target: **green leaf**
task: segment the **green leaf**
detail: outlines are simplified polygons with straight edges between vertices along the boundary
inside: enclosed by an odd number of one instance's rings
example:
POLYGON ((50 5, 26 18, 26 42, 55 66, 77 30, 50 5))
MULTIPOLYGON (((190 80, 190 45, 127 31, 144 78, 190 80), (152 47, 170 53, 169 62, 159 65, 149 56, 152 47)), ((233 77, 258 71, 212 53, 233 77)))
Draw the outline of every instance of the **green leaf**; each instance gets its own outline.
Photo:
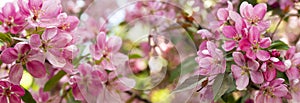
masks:
POLYGON ((7 34, 1 33, 0 34, 0 39, 5 42, 11 43, 12 41, 10 34, 6 33, 7 34))
POLYGON ((133 59, 142 58, 142 56, 138 54, 132 54, 128 56, 130 57, 128 58, 133 59))
POLYGON ((23 88, 25 91, 25 95, 21 97, 24 102, 27 103, 36 103, 36 102, 33 98, 30 92, 27 90, 23 88))
POLYGON ((289 48, 289 46, 280 40, 276 40, 275 42, 274 40, 269 48, 271 49, 284 50, 288 50, 289 48))
POLYGON ((44 91, 49 91, 56 86, 59 81, 66 73, 67 72, 65 72, 62 70, 60 71, 54 76, 49 80, 46 82, 44 89, 44 91))
POLYGON ((191 89, 195 87, 200 84, 206 80, 207 80, 207 77, 199 75, 194 75, 196 76, 191 76, 191 77, 187 79, 182 83, 178 86, 177 86, 173 92, 180 92, 186 90, 191 89))

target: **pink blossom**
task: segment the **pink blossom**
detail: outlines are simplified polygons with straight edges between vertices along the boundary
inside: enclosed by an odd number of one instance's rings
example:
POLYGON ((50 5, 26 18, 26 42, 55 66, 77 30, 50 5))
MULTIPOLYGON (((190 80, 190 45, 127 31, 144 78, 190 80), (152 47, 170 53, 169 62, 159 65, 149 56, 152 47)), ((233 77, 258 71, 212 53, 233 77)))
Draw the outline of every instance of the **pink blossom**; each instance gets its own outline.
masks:
POLYGON ((0 90, 1 94, 0 92, 0 102, 3 103, 21 103, 21 98, 19 98, 25 94, 25 92, 21 86, 17 85, 15 85, 7 81, 0 81, 0 88, 1 86, 0 90))
POLYGON ((271 39, 269 37, 260 39, 260 33, 256 27, 251 27, 249 31, 248 38, 246 38, 242 39, 239 43, 239 47, 242 48, 240 49, 246 52, 246 55, 248 58, 255 59, 257 58, 262 61, 266 61, 266 60, 270 59, 270 54, 267 50, 261 50, 269 47, 271 43, 271 39))
POLYGON ((258 69, 259 67, 259 63, 256 61, 255 60, 246 58, 241 52, 233 52, 233 56, 234 60, 237 65, 231 65, 231 70, 235 79, 236 79, 236 83, 237 87, 238 90, 242 90, 246 88, 249 83, 249 75, 251 78, 252 82, 256 83, 254 84, 259 84, 263 83, 264 80, 263 75, 258 69))
POLYGON ((284 62, 285 65, 287 69, 286 73, 287 77, 291 80, 296 79, 298 79, 300 75, 299 71, 300 63, 300 53, 296 53, 296 49, 293 45, 293 47, 290 47, 290 48, 285 55, 285 59, 286 59, 284 62))
POLYGON ((229 19, 230 21, 229 12, 230 11, 234 10, 233 9, 233 4, 232 3, 228 1, 227 4, 228 2, 228 7, 226 8, 222 8, 218 9, 217 14, 218 20, 223 24, 225 24, 229 19))
POLYGON ((46 70, 44 64, 44 59, 42 58, 36 58, 36 55, 40 55, 40 52, 37 52, 33 50, 29 50, 31 49, 29 45, 30 44, 19 42, 21 43, 16 44, 14 48, 8 48, 3 51, 0 58, 1 59, 3 63, 10 64, 16 61, 16 64, 13 65, 10 71, 9 76, 10 79, 12 83, 17 84, 19 84, 20 81, 23 73, 23 67, 21 63, 25 63, 26 64, 26 68, 30 74, 34 77, 39 78, 44 77, 46 74, 46 70))
POLYGON ((27 0, 29 1, 22 0, 18 0, 18 5, 22 14, 27 16, 28 18, 28 22, 33 26, 39 26, 43 27, 54 26, 58 24, 57 16, 62 12, 61 0, 27 0))
POLYGON ((23 28, 24 30, 24 26, 26 22, 25 21, 25 17, 18 12, 20 11, 16 11, 16 9, 13 3, 9 2, 10 3, 6 3, 2 9, 2 12, 0 14, 0 21, 3 23, 1 27, 0 26, 0 30, 1 28, 5 30, 5 32, 11 32, 12 34, 16 34, 22 31, 23 28))
POLYGON ((62 30, 67 31, 69 32, 74 30, 78 25, 79 23, 79 19, 75 16, 67 16, 67 14, 63 13, 58 16, 60 22, 58 26, 56 27, 62 30))
POLYGON ((299 99, 300 95, 300 84, 299 79, 295 79, 291 81, 290 82, 290 92, 292 97, 291 102, 292 103, 296 103, 300 102, 300 97, 299 99))
POLYGON ((97 37, 97 41, 95 45, 91 45, 90 48, 91 53, 92 57, 96 60, 100 60, 101 61, 100 63, 105 69, 110 70, 114 70, 116 69, 115 65, 117 65, 120 63, 126 63, 124 62, 128 60, 128 57, 123 54, 118 52, 121 47, 122 43, 122 39, 116 36, 111 36, 111 37, 107 39, 106 37, 106 33, 102 32, 101 31, 97 37))
POLYGON ((240 7, 240 11, 242 16, 247 22, 248 27, 253 26, 257 26, 259 31, 260 32, 264 31, 269 28, 270 24, 270 21, 267 21, 263 20, 265 15, 267 11, 267 5, 263 3, 260 3, 254 6, 254 7, 250 4, 248 2, 244 1, 241 5, 240 7))
POLYGON ((74 57, 73 54, 77 52, 76 46, 73 46, 72 40, 75 38, 70 34, 68 32, 60 31, 59 29, 55 28, 46 28, 46 29, 42 35, 36 34, 31 35, 29 43, 32 48, 40 49, 44 50, 45 54, 45 56, 50 63, 55 67, 61 68, 65 66, 69 62, 68 59, 72 59, 74 57))
POLYGON ((264 83, 260 88, 260 90, 256 96, 255 99, 255 103, 281 103, 282 101, 282 97, 284 97, 288 94, 288 90, 286 85, 284 84, 282 83, 284 83, 284 79, 280 78, 278 78, 269 82, 264 83))
POLYGON ((215 75, 220 73, 224 73, 226 68, 225 57, 224 59, 223 52, 219 49, 217 48, 216 44, 210 41, 203 41, 199 47, 199 51, 197 52, 198 56, 195 60, 197 61, 200 67, 199 73, 202 75, 215 75))

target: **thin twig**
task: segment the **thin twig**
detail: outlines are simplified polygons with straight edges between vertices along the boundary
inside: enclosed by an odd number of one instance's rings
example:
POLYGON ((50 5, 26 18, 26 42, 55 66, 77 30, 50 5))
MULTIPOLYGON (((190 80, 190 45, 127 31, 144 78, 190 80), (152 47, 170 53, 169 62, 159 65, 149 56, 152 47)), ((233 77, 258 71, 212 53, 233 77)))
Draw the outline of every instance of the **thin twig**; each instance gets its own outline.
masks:
POLYGON ((292 16, 298 16, 299 18, 300 14, 286 14, 285 16, 281 18, 279 22, 277 24, 274 31, 270 36, 272 39, 273 37, 277 31, 279 26, 283 20, 287 17, 292 16))

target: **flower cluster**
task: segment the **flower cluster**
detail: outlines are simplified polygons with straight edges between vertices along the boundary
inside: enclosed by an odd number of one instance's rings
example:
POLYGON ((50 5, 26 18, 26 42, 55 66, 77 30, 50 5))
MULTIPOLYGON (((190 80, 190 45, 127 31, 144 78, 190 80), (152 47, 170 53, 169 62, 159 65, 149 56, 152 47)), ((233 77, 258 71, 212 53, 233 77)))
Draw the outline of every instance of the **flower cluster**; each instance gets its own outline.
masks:
POLYGON ((224 54, 222 54, 221 48, 217 48, 217 44, 210 40, 206 35, 212 35, 214 34, 205 29, 197 31, 201 36, 208 40, 201 43, 196 60, 199 63, 200 69, 199 75, 211 76, 211 74, 217 74, 224 73, 225 66, 218 68, 214 66, 224 64, 218 61, 226 59, 227 66, 235 81, 237 91, 238 90, 252 90, 249 88, 254 87, 258 92, 253 99, 256 103, 282 102, 282 99, 292 101, 292 100, 296 101, 298 97, 297 92, 292 95, 291 92, 294 91, 292 83, 297 84, 300 78, 299 72, 300 58, 300 53, 296 53, 296 49, 293 45, 287 50, 281 50, 271 45, 276 45, 275 43, 280 41, 271 40, 266 31, 270 26, 270 21, 265 19, 264 20, 267 10, 267 5, 263 3, 260 3, 254 6, 246 2, 242 2, 239 8, 240 14, 233 10, 232 4, 228 2, 228 8, 220 8, 217 12, 217 16, 219 23, 220 33, 222 33, 224 37, 224 44, 220 47, 224 50, 224 54), (233 64, 228 63, 232 60, 227 58, 233 58, 233 64), (281 74, 285 76, 280 77, 281 74), (217 71, 223 71, 221 72, 215 72, 217 71))

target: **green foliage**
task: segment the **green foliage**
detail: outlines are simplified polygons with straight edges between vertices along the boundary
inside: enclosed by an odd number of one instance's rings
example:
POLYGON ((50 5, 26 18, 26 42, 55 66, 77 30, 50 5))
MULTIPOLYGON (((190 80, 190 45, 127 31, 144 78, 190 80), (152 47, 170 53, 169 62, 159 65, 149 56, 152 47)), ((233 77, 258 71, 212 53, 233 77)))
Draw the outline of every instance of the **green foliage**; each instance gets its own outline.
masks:
POLYGON ((271 49, 284 50, 288 50, 289 48, 289 46, 285 43, 280 40, 275 40, 277 41, 273 41, 270 47, 268 48, 271 49))
POLYGON ((30 92, 24 88, 23 88, 25 91, 25 95, 21 97, 24 102, 27 103, 36 103, 36 102, 33 98, 30 92))
POLYGON ((65 75, 66 75, 66 72, 65 72, 62 70, 60 71, 54 76, 46 82, 44 89, 44 91, 49 91, 56 86, 60 79, 65 75))

